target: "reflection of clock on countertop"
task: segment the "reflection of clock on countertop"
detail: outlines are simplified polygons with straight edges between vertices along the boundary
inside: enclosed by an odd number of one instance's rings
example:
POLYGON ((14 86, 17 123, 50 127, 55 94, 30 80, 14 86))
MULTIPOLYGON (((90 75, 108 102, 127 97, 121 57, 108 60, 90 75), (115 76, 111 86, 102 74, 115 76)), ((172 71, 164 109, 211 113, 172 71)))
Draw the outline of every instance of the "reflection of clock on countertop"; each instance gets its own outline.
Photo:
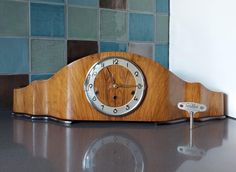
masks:
POLYGON ((82 167, 85 172, 104 171, 126 171, 143 172, 144 170, 144 159, 143 154, 139 147, 135 142, 128 138, 123 136, 117 135, 111 135, 109 136, 105 136, 102 138, 96 140, 90 145, 85 154, 83 160, 83 167, 82 167), (109 163, 107 162, 112 161, 109 163))
POLYGON ((85 120, 108 121, 146 121, 161 122, 188 118, 188 114, 179 110, 177 106, 178 102, 194 102, 204 104, 208 107, 207 111, 196 113, 194 119, 200 119, 208 117, 220 117, 224 116, 224 94, 219 92, 213 92, 208 90, 199 83, 189 83, 182 80, 153 60, 135 54, 120 52, 108 52, 106 53, 100 53, 84 57, 64 67, 53 76, 47 80, 35 81, 26 87, 22 88, 14 89, 14 96, 13 111, 16 113, 23 113, 30 114, 32 117, 45 116, 66 120, 85 120))
MULTIPOLYGON (((189 144, 189 125, 184 123, 172 126, 168 126, 148 124, 141 125, 136 123, 135 124, 119 123, 80 123, 67 127, 55 123, 33 122, 14 118, 12 122, 13 129, 12 137, 16 149, 15 158, 18 159, 17 164, 21 164, 18 171, 26 171, 21 169, 30 169, 35 170, 35 164, 39 164, 41 171, 72 172, 143 172, 151 172, 155 171, 166 172, 178 171, 179 167, 188 163, 190 166, 197 161, 209 157, 214 157, 216 162, 222 162, 222 151, 225 151, 225 143, 229 143, 228 134, 228 129, 232 129, 233 125, 229 128, 228 120, 212 121, 205 123, 197 123, 196 127, 193 131, 193 146, 201 149, 206 152, 201 156, 189 156, 179 152, 180 146, 189 144), (27 150, 27 158, 31 159, 31 163, 27 163, 24 156, 27 150), (53 170, 46 170, 50 167, 53 167, 53 170), (51 165, 45 167, 45 163, 51 165)), ((235 157, 233 150, 230 157, 235 157)), ((190 150, 195 150, 189 146, 190 150)), ((208 169, 213 169, 210 165, 208 169)))

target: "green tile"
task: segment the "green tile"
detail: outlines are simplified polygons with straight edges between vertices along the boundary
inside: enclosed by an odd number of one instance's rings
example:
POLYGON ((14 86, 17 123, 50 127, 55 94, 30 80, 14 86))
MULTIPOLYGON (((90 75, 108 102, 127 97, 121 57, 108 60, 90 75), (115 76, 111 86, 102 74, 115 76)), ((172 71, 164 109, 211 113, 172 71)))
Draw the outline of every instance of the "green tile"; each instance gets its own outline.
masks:
POLYGON ((63 41, 48 40, 44 40, 34 39, 36 40, 32 40, 32 51, 31 57, 32 71, 34 73, 52 73, 57 71, 66 64, 66 61, 64 57, 65 51, 65 42, 63 41))
POLYGON ((157 15, 156 18, 156 41, 159 43, 168 43, 169 41, 169 16, 167 15, 157 15))
POLYGON ((106 10, 102 10, 101 13, 101 19, 100 24, 101 24, 100 28, 101 34, 101 38, 102 40, 115 41, 127 41, 127 13, 125 12, 110 11, 106 10))
POLYGON ((151 12, 155 12, 155 0, 128 0, 129 4, 129 6, 128 4, 130 10, 141 11, 151 12))
POLYGON ((68 36, 73 38, 74 37, 82 39, 90 39, 95 40, 97 39, 98 27, 98 13, 97 9, 78 8, 76 7, 69 7, 68 16, 68 36))
POLYGON ((24 2, 3 1, 2 1, 0 3, 0 36, 27 36, 28 34, 28 3, 24 2))

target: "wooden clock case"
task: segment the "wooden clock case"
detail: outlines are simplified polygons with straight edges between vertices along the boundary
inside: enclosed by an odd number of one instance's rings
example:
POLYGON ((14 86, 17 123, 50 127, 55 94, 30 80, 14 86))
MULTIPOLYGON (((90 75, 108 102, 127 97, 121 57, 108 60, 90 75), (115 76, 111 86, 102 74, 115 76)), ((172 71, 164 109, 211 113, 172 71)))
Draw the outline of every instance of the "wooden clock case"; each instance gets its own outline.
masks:
POLYGON ((196 113, 194 118, 198 120, 211 117, 223 117, 225 113, 224 110, 224 93, 218 92, 214 92, 209 90, 199 83, 189 83, 182 80, 168 70, 163 67, 158 63, 148 58, 135 54, 124 52, 106 52, 104 53, 99 53, 87 56, 71 63, 64 67, 49 79, 45 80, 34 81, 26 87, 22 88, 14 89, 13 112, 18 113, 28 114, 31 116, 46 116, 64 120, 93 121, 132 121, 155 122, 163 122, 190 118, 187 113, 178 109, 177 104, 179 102, 194 102, 204 104, 208 107, 205 112, 196 113), (147 86, 146 90, 146 94, 144 99, 138 108, 126 115, 120 116, 112 116, 106 115, 96 110, 87 100, 84 89, 84 83, 87 73, 91 67, 100 60, 112 56, 125 58, 137 64, 141 69, 145 77, 147 86))

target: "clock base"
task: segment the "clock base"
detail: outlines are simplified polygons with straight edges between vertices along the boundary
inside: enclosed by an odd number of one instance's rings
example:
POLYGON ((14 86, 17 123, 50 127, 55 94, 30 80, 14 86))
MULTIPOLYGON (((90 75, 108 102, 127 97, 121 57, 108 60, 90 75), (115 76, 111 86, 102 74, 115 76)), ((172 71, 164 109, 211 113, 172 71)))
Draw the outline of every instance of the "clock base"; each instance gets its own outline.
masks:
MULTIPOLYGON (((34 121, 53 122, 67 126, 72 126, 70 125, 75 124, 81 122, 87 122, 89 121, 75 120, 67 120, 61 119, 46 115, 35 115, 19 113, 12 113, 12 115, 14 118, 21 119, 25 120, 23 119, 34 121)), ((164 121, 160 122, 150 121, 158 125, 172 124, 176 124, 189 121, 189 118, 181 118, 183 119, 179 119, 168 121, 164 121)), ((216 117, 211 117, 199 118, 193 120, 196 122, 205 122, 211 120, 221 120, 226 119, 226 116, 220 116, 216 117)), ((122 121, 124 122, 128 122, 133 123, 140 122, 140 121, 122 121)), ((121 121, 117 121, 117 120, 113 122, 123 122, 121 121)), ((105 122, 103 121, 96 121, 99 122, 105 122)), ((145 122, 146 121, 142 121, 141 122, 145 122)))

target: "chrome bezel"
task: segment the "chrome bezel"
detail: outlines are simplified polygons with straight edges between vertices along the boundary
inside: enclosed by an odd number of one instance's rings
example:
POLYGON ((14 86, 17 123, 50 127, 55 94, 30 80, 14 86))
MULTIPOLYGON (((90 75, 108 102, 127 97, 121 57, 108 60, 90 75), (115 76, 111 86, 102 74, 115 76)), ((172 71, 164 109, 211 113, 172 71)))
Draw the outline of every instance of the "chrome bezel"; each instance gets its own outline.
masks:
POLYGON ((146 87, 146 81, 144 75, 142 71, 136 64, 129 60, 122 57, 121 57, 111 56, 113 57, 108 57, 101 60, 97 62, 91 67, 86 76, 84 84, 84 88, 86 96, 90 104, 98 111, 107 115, 116 116, 121 116, 129 113, 133 111, 142 101, 145 95, 146 87), (132 98, 129 102, 121 106, 115 107, 109 106, 101 102, 96 95, 95 92, 94 88, 90 88, 88 87, 92 84, 93 86, 97 75, 100 71, 106 67, 110 66, 112 65, 118 65, 124 67, 131 72, 135 80, 136 85, 141 84, 142 84, 142 88, 140 88, 136 87, 135 92, 135 93, 132 98), (113 64, 113 59, 118 59, 120 63, 116 64, 113 64), (135 74, 136 70, 139 73, 137 77, 135 74), (135 96, 139 100, 134 100, 135 96), (127 109, 128 107, 129 105, 129 109, 127 109), (128 68, 127 66, 128 63, 128 68))

